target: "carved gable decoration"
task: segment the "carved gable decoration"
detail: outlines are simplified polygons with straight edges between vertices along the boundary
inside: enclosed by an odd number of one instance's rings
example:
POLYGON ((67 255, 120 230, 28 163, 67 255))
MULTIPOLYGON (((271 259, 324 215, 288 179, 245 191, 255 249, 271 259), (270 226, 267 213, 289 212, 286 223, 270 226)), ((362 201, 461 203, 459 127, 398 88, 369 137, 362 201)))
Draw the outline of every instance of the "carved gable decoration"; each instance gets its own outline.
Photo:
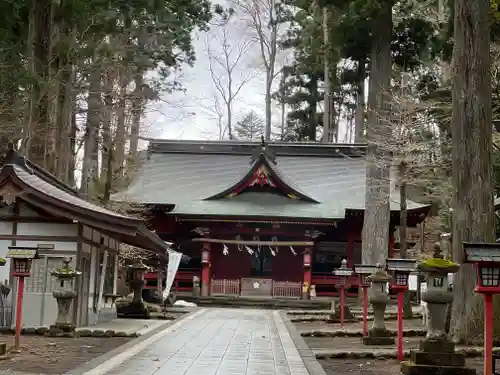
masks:
MULTIPOLYGON (((249 187, 260 186, 260 187, 269 186, 276 189, 276 184, 273 179, 269 171, 265 165, 261 165, 253 174, 247 182, 246 184, 242 185, 242 189, 240 191, 245 189, 249 187)), ((239 193, 237 192, 232 192, 233 196, 239 193)))
POLYGON ((261 153, 259 157, 253 163, 247 174, 232 186, 221 192, 213 196, 206 198, 206 200, 213 200, 226 198, 232 198, 246 191, 256 191, 275 192, 285 196, 291 199, 300 200, 313 203, 320 203, 316 200, 287 183, 282 174, 278 172, 274 166, 276 162, 269 161, 265 154, 261 153))
POLYGON ((5 204, 9 205, 13 204, 16 200, 16 199, 22 192, 22 190, 11 183, 7 183, 0 187, 0 201, 5 204))

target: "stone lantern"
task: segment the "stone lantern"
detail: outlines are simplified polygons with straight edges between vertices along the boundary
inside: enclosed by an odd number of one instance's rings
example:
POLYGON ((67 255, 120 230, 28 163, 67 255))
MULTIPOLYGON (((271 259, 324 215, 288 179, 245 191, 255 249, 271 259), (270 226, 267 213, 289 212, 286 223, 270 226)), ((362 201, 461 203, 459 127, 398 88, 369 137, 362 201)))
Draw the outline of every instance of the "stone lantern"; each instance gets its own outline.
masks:
POLYGON ((73 301, 78 293, 74 290, 76 277, 82 273, 77 271, 70 266, 71 258, 65 257, 63 260, 63 266, 51 272, 51 275, 57 278, 57 285, 56 290, 52 293, 57 302, 58 308, 58 314, 55 324, 50 326, 49 335, 54 336, 66 336, 70 337, 74 336, 75 330, 75 326, 71 321, 69 314, 70 308, 73 301))
POLYGON ((429 318, 427 324, 427 335, 420 343, 420 350, 410 350, 410 360, 401 362, 401 372, 406 375, 419 375, 425 372, 430 374, 437 373, 441 375, 456 375, 475 374, 476 370, 465 368, 465 355, 454 352, 454 344, 448 340, 445 328, 447 307, 453 300, 453 294, 448 288, 448 274, 458 272, 459 265, 449 260, 443 259, 438 248, 433 257, 425 260, 418 264, 418 270, 425 275, 427 282, 427 290, 423 293, 422 298, 427 304, 429 318))
POLYGON ((391 278, 380 264, 378 266, 378 270, 367 278, 371 281, 371 286, 369 289, 369 300, 373 308, 374 319, 372 328, 368 332, 368 336, 362 338, 365 345, 391 345, 395 342, 390 331, 388 331, 385 325, 384 317, 387 304, 389 302, 388 289, 388 283, 391 279, 391 278))
POLYGON ((137 262, 128 266, 127 275, 128 283, 132 290, 133 294, 132 300, 128 303, 120 304, 117 303, 117 316, 120 318, 145 319, 150 319, 150 313, 142 298, 142 291, 145 284, 144 275, 149 268, 139 260, 137 262))

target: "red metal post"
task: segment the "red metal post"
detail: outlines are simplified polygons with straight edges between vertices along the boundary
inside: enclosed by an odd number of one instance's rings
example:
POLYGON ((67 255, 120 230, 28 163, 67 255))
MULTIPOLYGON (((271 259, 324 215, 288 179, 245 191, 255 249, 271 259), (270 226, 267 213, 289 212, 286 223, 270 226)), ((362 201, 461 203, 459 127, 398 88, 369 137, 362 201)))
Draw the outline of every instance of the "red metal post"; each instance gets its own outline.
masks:
POLYGON ((484 293, 484 319, 485 317, 484 327, 484 375, 492 375, 493 368, 492 345, 493 318, 492 294, 490 293, 484 293))
POLYGON ((400 290, 398 293, 398 307, 397 324, 398 328, 397 337, 397 357, 399 361, 403 361, 404 357, 403 348, 403 314, 404 294, 404 290, 400 290))
POLYGON ((345 291, 344 289, 344 285, 341 285, 340 288, 340 307, 341 311, 340 315, 341 323, 341 327, 343 330, 344 326, 344 306, 345 302, 344 295, 345 291))
POLYGON ((368 334, 367 323, 368 307, 368 303, 367 286, 363 286, 363 335, 365 338, 368 334))
POLYGON ((24 276, 20 276, 18 279, 18 291, 17 295, 16 314, 16 321, 15 340, 14 349, 19 351, 20 347, 20 340, 22 320, 22 310, 24 291, 24 276))

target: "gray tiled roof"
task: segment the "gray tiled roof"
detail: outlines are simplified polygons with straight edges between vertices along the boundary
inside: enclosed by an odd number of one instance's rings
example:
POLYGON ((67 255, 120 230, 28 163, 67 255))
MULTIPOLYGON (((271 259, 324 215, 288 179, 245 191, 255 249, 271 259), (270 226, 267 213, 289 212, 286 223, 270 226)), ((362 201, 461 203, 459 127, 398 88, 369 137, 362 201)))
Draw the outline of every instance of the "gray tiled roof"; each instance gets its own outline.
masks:
POLYGON ((27 160, 11 148, 5 157, 0 169, 0 179, 2 183, 9 181, 26 191, 20 198, 26 201, 56 215, 79 221, 84 224, 101 229, 107 234, 121 242, 157 252, 162 257, 166 255, 165 251, 171 248, 159 236, 147 229, 143 220, 123 215, 96 205, 79 197, 74 189, 66 185, 55 177, 27 160))
POLYGON ((34 173, 30 173, 22 167, 17 165, 13 165, 16 174, 24 183, 37 190, 56 199, 90 211, 98 212, 109 216, 124 219, 135 220, 127 216, 122 215, 116 212, 109 210, 87 201, 79 197, 57 187, 49 183, 34 173))
MULTIPOLYGON (((206 152, 154 151, 159 148, 153 144, 153 152, 143 161, 131 186, 125 191, 115 195, 112 199, 147 204, 175 204, 173 213, 191 215, 225 215, 268 216, 326 219, 344 217, 346 209, 363 210, 365 198, 365 161, 364 157, 313 156, 282 154, 277 154, 276 160, 280 175, 298 189, 322 203, 309 203, 295 200, 269 193, 255 193, 247 192, 228 199, 209 201, 204 199, 225 190, 243 177, 251 167, 251 154, 206 152)), ((399 193, 394 191, 391 195, 391 210, 399 210, 399 193)), ((410 201, 407 209, 416 209, 424 206, 410 201)))

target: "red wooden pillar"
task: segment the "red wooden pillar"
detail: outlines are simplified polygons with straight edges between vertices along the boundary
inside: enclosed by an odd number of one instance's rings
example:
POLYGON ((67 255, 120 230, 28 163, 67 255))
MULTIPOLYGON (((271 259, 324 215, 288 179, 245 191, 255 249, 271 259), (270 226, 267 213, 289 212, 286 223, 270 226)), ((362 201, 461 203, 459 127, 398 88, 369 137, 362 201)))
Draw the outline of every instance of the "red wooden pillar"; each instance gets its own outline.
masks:
POLYGON ((210 243, 204 243, 203 245, 201 259, 202 266, 201 279, 201 297, 205 297, 210 295, 210 288, 211 264, 210 247, 210 243))
POLYGON ((349 268, 352 268, 353 266, 354 252, 354 233, 351 231, 348 232, 347 252, 346 256, 347 258, 347 264, 349 268))
POLYGON ((312 280, 312 248, 306 248, 304 252, 303 263, 303 269, 304 273, 303 278, 303 285, 302 298, 304 299, 308 299, 312 280))

